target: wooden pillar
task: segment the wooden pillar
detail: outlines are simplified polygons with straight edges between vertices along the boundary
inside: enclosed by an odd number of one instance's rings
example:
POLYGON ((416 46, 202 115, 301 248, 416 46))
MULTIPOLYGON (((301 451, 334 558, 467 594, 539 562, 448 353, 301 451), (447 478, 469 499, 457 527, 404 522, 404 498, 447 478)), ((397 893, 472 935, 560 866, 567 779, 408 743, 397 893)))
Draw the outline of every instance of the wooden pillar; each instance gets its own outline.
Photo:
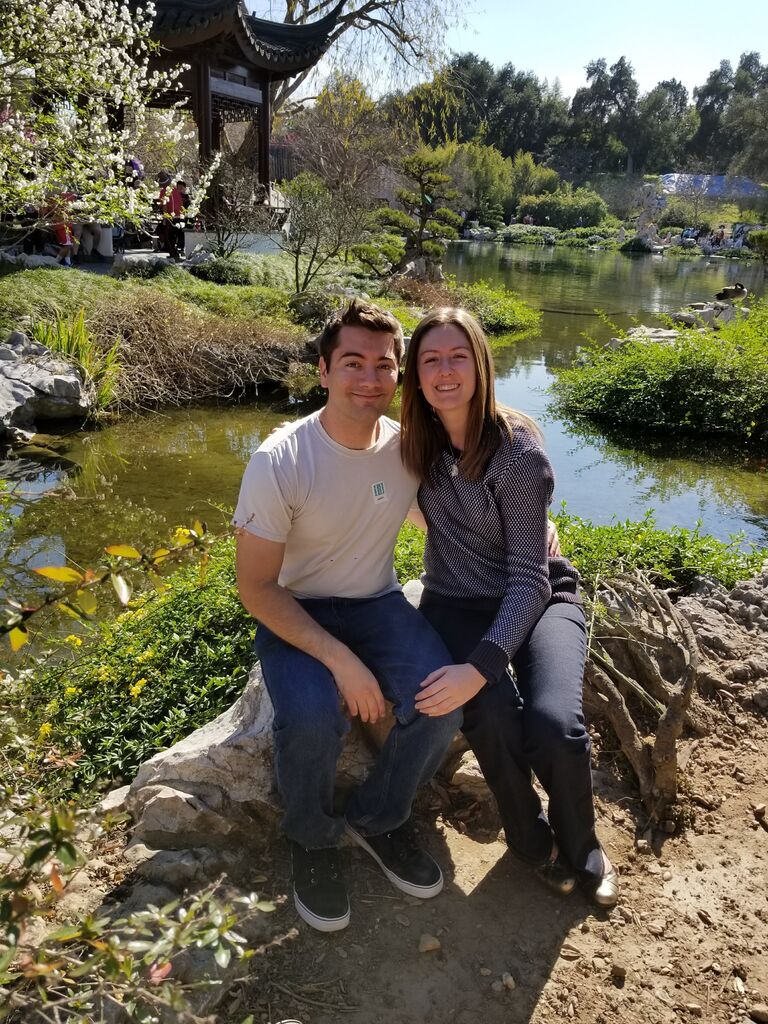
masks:
POLYGON ((213 139, 212 108, 210 82, 210 63, 207 56, 202 55, 197 58, 194 68, 194 87, 195 93, 194 114, 198 130, 198 135, 200 159, 202 164, 208 164, 213 157, 213 139))
POLYGON ((262 103, 260 108, 258 170, 260 183, 268 188, 270 181, 270 146, 272 114, 271 79, 267 76, 263 81, 262 90, 262 103))

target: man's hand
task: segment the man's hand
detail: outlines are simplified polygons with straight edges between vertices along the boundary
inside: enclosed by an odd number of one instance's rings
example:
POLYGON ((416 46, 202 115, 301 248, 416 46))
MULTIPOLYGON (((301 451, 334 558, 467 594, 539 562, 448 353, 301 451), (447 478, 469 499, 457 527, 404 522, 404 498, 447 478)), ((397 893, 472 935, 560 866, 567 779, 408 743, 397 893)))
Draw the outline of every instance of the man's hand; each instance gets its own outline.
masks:
POLYGON ((415 703, 417 710, 426 715, 434 717, 446 714, 462 706, 479 692, 487 680, 472 664, 465 664, 445 666, 434 671, 420 684, 422 691, 415 703))
POLYGON ((338 689, 351 716, 358 715, 363 722, 375 723, 386 714, 386 707, 381 690, 373 674, 351 651, 348 650, 339 663, 330 666, 338 689))
POLYGON ((557 557, 561 556, 561 552, 558 532, 555 522, 548 518, 548 557, 557 557))

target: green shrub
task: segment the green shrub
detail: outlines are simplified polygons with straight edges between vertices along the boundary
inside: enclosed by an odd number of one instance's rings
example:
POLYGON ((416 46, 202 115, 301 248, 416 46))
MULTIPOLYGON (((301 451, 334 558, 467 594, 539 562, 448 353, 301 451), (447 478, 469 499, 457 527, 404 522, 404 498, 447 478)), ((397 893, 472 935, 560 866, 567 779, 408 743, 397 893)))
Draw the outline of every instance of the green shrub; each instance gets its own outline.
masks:
POLYGON ((768 230, 754 230, 749 233, 748 240, 749 245, 763 260, 768 261, 768 230))
POLYGON ((604 200, 596 193, 583 187, 573 190, 567 189, 554 193, 535 196, 524 196, 520 202, 517 214, 519 218, 530 215, 538 225, 546 223, 552 227, 561 229, 578 227, 580 219, 582 226, 597 226, 608 216, 608 210, 604 200))
POLYGON ((540 313, 513 293, 502 289, 495 289, 483 280, 469 285, 456 286, 451 290, 456 302, 474 314, 481 322, 485 331, 490 334, 532 332, 539 328, 541 320, 540 313))
POLYGON ((231 256, 215 259, 207 262, 189 266, 189 272, 200 279, 222 285, 229 285, 242 286, 251 284, 253 279, 251 265, 236 256, 231 256))
MULTIPOLYGON (((21 678, 7 695, 15 720, 27 732, 43 736, 53 745, 63 766, 56 774, 47 764, 41 781, 49 794, 59 797, 73 791, 91 792, 120 780, 132 778, 143 761, 224 712, 241 693, 253 660, 252 646, 255 624, 239 603, 234 574, 234 541, 231 537, 214 545, 204 578, 199 565, 190 565, 168 576, 166 590, 143 597, 117 619, 61 640, 59 660, 21 678)), ((659 530, 649 512, 642 521, 597 526, 563 510, 555 516, 564 552, 582 573, 586 590, 593 588, 595 580, 639 568, 682 590, 699 574, 714 576, 729 587, 757 572, 768 551, 743 551, 737 537, 726 543, 700 533, 700 528, 659 530)), ((395 551, 395 570, 401 583, 421 576, 425 533, 407 522, 400 531, 395 551)))
POLYGON ((660 214, 657 223, 659 228, 671 229, 680 226, 701 228, 706 231, 711 231, 711 216, 707 217, 702 209, 701 201, 695 203, 679 197, 671 197, 660 214))
POLYGON ((515 224, 507 227, 500 232, 499 237, 504 244, 544 244, 553 245, 559 232, 555 228, 544 226, 515 224))
POLYGON ((633 236, 619 246, 619 251, 627 253, 648 253, 652 251, 653 245, 645 239, 638 236, 633 236))
POLYGON ((125 263, 120 274, 122 278, 131 278, 143 280, 151 280, 177 271, 176 265, 169 260, 157 258, 130 260, 125 263))
POLYGON ((684 433, 727 434, 759 441, 768 436, 768 302, 757 302, 748 315, 721 326, 720 331, 701 334, 694 330, 682 330, 675 343, 628 341, 617 349, 594 346, 586 351, 584 364, 559 371, 554 386, 562 406, 570 412, 648 430, 684 433))
MULTIPOLYGON (((666 586, 670 585, 680 590, 688 588, 696 576, 705 575, 713 577, 729 588, 758 572, 768 553, 766 549, 743 549, 741 537, 732 537, 727 543, 702 533, 698 524, 692 529, 677 527, 667 530, 658 528, 650 511, 639 521, 627 520, 600 526, 572 514, 563 506, 554 516, 564 553, 580 571, 585 589, 592 592, 596 581, 640 569, 656 577, 666 586)), ((400 583, 421 576, 425 533, 407 522, 400 532, 395 554, 395 566, 400 583)))
POLYGON ((255 625, 238 600, 234 574, 234 541, 229 539, 214 547, 203 582, 197 564, 185 568, 170 576, 168 590, 141 598, 137 607, 98 627, 92 640, 74 636, 62 645, 71 652, 36 674, 28 683, 24 710, 36 728, 48 722, 50 739, 59 749, 78 755, 71 768, 57 783, 61 787, 87 790, 118 779, 130 779, 144 760, 223 712, 240 695, 253 659, 250 648, 255 625))
POLYGON ((312 290, 293 294, 288 301, 289 313, 297 323, 318 332, 329 316, 348 300, 341 295, 317 290, 312 290))
POLYGON ((599 526, 570 513, 564 508, 554 516, 564 552, 581 573, 583 585, 591 592, 596 583, 636 569, 646 571, 664 584, 685 590, 697 575, 712 576, 729 588, 758 572, 764 559, 768 556, 768 550, 744 550, 741 537, 732 537, 727 543, 701 533, 699 523, 692 530, 679 527, 664 530, 657 527, 651 511, 640 521, 627 520, 599 526))

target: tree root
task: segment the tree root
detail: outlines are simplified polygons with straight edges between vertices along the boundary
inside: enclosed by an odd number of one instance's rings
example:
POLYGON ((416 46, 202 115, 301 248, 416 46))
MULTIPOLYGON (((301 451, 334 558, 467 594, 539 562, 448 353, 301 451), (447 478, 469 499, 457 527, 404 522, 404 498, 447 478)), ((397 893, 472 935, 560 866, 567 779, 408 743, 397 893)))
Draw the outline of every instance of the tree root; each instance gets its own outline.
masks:
POLYGON ((698 644, 690 623, 676 611, 666 591, 655 589, 647 578, 640 572, 603 583, 587 607, 591 618, 589 655, 585 676, 585 704, 588 710, 608 719, 637 778, 641 797, 652 822, 666 821, 677 798, 677 742, 685 729, 702 736, 710 732, 715 722, 703 702, 694 700, 701 660, 698 644), (646 737, 648 719, 656 723, 653 735, 646 737))

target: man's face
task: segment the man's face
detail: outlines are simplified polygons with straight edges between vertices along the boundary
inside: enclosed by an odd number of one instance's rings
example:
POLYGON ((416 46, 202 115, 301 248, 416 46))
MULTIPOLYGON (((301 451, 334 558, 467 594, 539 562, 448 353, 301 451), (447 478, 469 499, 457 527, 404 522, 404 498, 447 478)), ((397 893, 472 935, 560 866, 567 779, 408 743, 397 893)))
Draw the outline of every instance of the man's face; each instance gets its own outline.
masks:
POLYGON ((319 363, 321 385, 328 390, 327 406, 330 411, 359 422, 375 422, 389 407, 397 386, 398 364, 395 352, 395 339, 391 333, 370 330, 364 327, 347 325, 340 329, 337 348, 332 352, 328 366, 321 356, 319 363))

